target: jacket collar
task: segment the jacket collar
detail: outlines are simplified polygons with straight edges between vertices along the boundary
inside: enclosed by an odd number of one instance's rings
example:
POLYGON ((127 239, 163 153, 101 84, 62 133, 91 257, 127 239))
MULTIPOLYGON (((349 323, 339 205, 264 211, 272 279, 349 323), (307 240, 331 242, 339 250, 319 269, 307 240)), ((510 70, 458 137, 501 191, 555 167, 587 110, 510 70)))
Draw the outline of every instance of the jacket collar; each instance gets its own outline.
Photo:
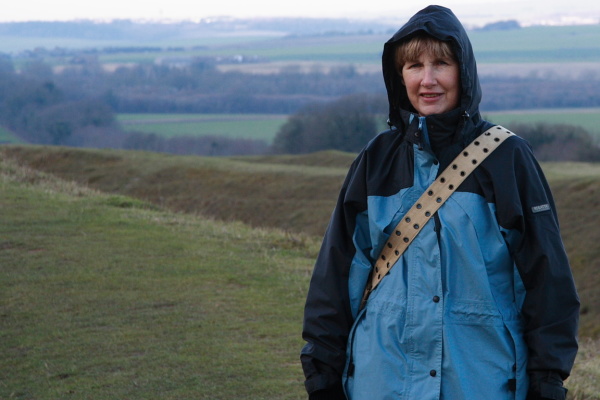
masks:
POLYGON ((405 128, 405 140, 418 145, 423 146, 426 142, 422 131, 425 129, 428 136, 428 141, 431 145, 432 150, 438 149, 459 141, 461 137, 460 132, 462 125, 461 111, 458 108, 443 114, 438 114, 425 117, 420 117, 415 113, 404 110, 400 110, 402 124, 405 128), (425 124, 424 128, 421 124, 425 124))

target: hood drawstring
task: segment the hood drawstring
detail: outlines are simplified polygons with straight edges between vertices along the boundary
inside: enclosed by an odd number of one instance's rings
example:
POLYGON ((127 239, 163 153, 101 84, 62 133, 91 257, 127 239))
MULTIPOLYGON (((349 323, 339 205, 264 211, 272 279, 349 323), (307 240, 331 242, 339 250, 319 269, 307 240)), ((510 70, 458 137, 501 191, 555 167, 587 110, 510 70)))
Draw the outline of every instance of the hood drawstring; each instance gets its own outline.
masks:
POLYGON ((465 130, 468 122, 471 117, 468 111, 465 110, 462 115, 462 121, 459 125, 459 130, 462 143, 463 141, 463 146, 465 146, 471 141, 467 141, 467 139, 464 135, 465 130))

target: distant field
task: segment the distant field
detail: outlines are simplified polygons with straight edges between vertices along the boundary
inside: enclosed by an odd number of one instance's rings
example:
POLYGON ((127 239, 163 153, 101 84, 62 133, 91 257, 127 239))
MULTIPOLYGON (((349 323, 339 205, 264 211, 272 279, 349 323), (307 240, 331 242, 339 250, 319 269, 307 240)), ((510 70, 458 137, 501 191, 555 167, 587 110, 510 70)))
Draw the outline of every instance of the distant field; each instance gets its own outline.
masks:
POLYGON ((484 118, 498 124, 504 125, 509 130, 511 123, 537 123, 541 122, 553 124, 562 124, 577 125, 581 126, 600 141, 600 108, 588 108, 584 109, 555 109, 533 110, 498 112, 483 112, 484 118))
POLYGON ((247 138, 265 141, 270 144, 280 127, 285 123, 287 116, 283 115, 259 114, 119 114, 118 119, 125 130, 152 133, 168 138, 179 136, 204 136, 209 135, 222 136, 230 138, 247 138))
MULTIPOLYGON (((0 35, 0 52, 13 53, 40 48, 52 49, 57 48, 74 49, 97 48, 109 48, 138 46, 159 47, 165 48, 184 47, 188 48, 197 47, 238 45, 250 42, 265 40, 273 37, 273 34, 263 34, 257 33, 252 35, 226 36, 222 36, 218 37, 214 36, 182 39, 178 38, 157 39, 149 43, 137 41, 133 39, 110 39, 106 40, 69 37, 41 37, 31 36, 23 37, 7 35, 0 35)), ((138 54, 149 54, 144 52, 138 54)))
MULTIPOLYGON (((194 136, 214 135, 232 138, 248 138, 262 140, 271 143, 277 132, 287 119, 287 115, 253 114, 118 114, 118 120, 126 131, 135 131, 155 134, 167 138, 185 135, 194 136)), ((543 122, 555 124, 568 124, 581 126, 600 141, 600 107, 591 109, 562 109, 511 111, 501 112, 483 112, 484 118, 496 123, 503 125, 510 129, 512 123, 532 123, 543 122)))
POLYGON ((468 32, 479 62, 547 62, 552 61, 573 62, 600 61, 600 50, 598 38, 600 34, 600 25, 583 25, 579 26, 534 26, 515 30, 483 32, 485 31, 468 32))
MULTIPOLYGON (((312 36, 284 36, 284 32, 242 32, 218 35, 212 34, 190 36, 182 35, 178 37, 156 35, 155 39, 142 42, 143 47, 149 48, 153 47, 163 49, 158 51, 137 51, 98 54, 99 61, 104 64, 153 63, 163 58, 228 57, 241 55, 256 57, 269 63, 288 62, 316 62, 379 65, 383 44, 393 33, 337 34, 328 34, 312 36)), ((597 39, 600 35, 600 25, 581 25, 577 26, 535 26, 515 30, 486 32, 473 30, 469 32, 479 64, 532 63, 536 62, 551 63, 600 63, 600 43, 597 39)), ((140 46, 140 43, 130 38, 118 40, 104 40, 63 37, 19 37, 0 35, 0 52, 12 53, 39 48, 53 49, 58 48, 72 49, 95 48, 123 48, 140 46)), ((60 57, 46 61, 54 65, 59 65, 69 60, 60 57)))
MULTIPOLYGON (((517 30, 485 32, 479 31, 469 32, 478 62, 485 63, 567 62, 571 63, 584 62, 600 62, 600 44, 597 39, 600 34, 600 26, 594 25, 555 27, 542 26, 530 27, 517 30)), ((170 54, 174 56, 230 56, 242 54, 250 56, 257 56, 270 62, 295 61, 342 62, 361 64, 368 63, 379 64, 383 45, 392 34, 332 35, 264 38, 249 41, 247 37, 241 37, 238 45, 233 45, 233 40, 226 44, 221 41, 194 49, 170 54)), ((117 55, 103 55, 100 60, 107 62, 153 61, 155 54, 139 54, 129 53, 117 55)))

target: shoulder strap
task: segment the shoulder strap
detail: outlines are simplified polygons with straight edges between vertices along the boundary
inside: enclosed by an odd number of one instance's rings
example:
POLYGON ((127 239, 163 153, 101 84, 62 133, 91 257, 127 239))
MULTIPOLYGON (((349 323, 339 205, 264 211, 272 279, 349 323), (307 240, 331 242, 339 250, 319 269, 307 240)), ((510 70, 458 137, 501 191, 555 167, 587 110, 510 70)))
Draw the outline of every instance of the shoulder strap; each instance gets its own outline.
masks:
POLYGON ((461 152, 443 172, 429 187, 405 215, 396 227, 383 248, 371 272, 370 279, 367 283, 362 299, 360 309, 364 307, 370 294, 390 270, 423 227, 433 215, 475 168, 507 138, 515 134, 499 125, 496 125, 483 133, 461 152))

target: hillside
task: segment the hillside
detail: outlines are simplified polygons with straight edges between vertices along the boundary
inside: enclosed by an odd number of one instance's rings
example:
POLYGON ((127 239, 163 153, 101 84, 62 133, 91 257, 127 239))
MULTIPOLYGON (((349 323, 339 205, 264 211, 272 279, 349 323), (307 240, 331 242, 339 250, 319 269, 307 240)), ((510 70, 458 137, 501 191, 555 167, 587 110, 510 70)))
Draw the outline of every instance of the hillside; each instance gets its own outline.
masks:
POLYGON ((24 147, 5 147, 0 154, 16 159, 30 167, 110 193, 116 193, 142 199, 172 210, 203 215, 227 221, 242 221, 257 227, 276 227, 292 232, 303 232, 313 235, 323 234, 338 191, 353 156, 349 154, 329 152, 308 156, 289 157, 221 158, 172 156, 154 153, 115 151, 101 151, 66 148, 24 147))
POLYGON ((249 399, 302 399, 304 390, 299 359, 302 303, 317 243, 299 235, 288 235, 281 232, 252 229, 240 223, 225 224, 191 216, 166 212, 132 198, 104 194, 21 167, 2 159, 0 163, 0 353, 0 399, 87 399, 102 400, 125 399, 201 399, 210 400, 249 399))
MULTIPOLYGON (((301 213, 329 214, 335 198, 319 194, 327 182, 336 192, 352 154, 322 153, 307 156, 223 159, 176 157, 156 154, 9 146, 0 148, 0 332, 0 398, 44 399, 69 398, 223 399, 242 398, 271 399, 304 399, 298 355, 302 305, 320 237, 301 233, 322 230, 325 220, 300 224, 291 207, 309 204, 301 213), (268 202, 264 208, 254 208, 254 213, 286 229, 255 229, 238 222, 223 223, 212 218, 233 218, 234 208, 268 202), (185 204, 198 206, 187 214, 169 212, 167 207, 185 204), (152 193, 145 201, 122 195, 152 193), (271 219, 275 207, 288 218, 271 219), (44 173, 42 169, 67 178, 67 182, 44 173), (156 191, 142 190, 143 185, 155 187, 156 191), (291 187, 276 194, 275 187, 291 187), (210 214, 221 209, 225 215, 210 214), (300 183, 303 190, 291 188, 300 183), (216 197, 212 202, 199 200, 216 197)), ((584 306, 583 324, 585 336, 598 336, 598 209, 599 165, 551 164, 544 166, 556 191, 565 237, 584 306)), ((585 338, 569 388, 577 400, 598 400, 600 341, 585 338)))
MULTIPOLYGON (((130 196, 174 211, 201 215, 223 221, 241 221, 255 227, 277 228, 294 234, 301 233, 319 237, 323 234, 348 167, 354 156, 348 153, 326 152, 297 156, 240 157, 234 158, 182 157, 152 153, 24 146, 5 146, 0 154, 30 167, 104 192, 130 196)), ((582 300, 582 334, 589 336, 600 336, 600 250, 597 245, 600 241, 600 209, 598 205, 598 192, 600 188, 600 165, 592 164, 545 164, 547 174, 556 196, 565 244, 569 254, 582 300)))

